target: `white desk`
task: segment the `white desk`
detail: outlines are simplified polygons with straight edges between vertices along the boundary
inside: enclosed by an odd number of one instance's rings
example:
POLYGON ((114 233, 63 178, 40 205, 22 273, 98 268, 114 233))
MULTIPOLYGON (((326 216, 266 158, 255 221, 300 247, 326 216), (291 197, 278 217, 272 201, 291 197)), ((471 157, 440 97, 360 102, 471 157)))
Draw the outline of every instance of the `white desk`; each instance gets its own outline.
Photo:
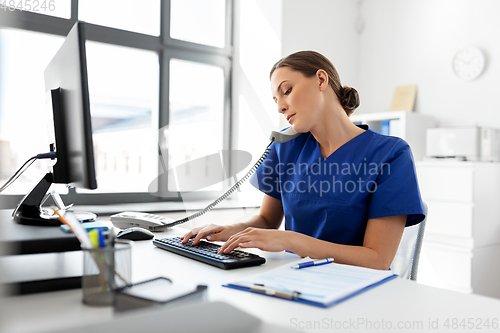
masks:
MULTIPOLYGON (((500 300, 476 295, 468 295, 418 284, 412 281, 396 279, 370 290, 330 308, 325 309, 222 287, 224 283, 237 280, 245 276, 276 267, 296 259, 295 255, 284 253, 265 253, 255 250, 254 252, 266 257, 267 263, 263 266, 226 271, 156 248, 149 240, 134 243, 132 254, 132 278, 134 282, 165 275, 175 281, 209 285, 208 297, 210 301, 224 301, 257 317, 270 324, 302 331, 312 331, 328 332, 336 329, 342 331, 386 331, 390 328, 395 331, 431 331, 470 332, 466 325, 476 328, 481 327, 483 332, 500 331, 500 300), (486 319, 489 319, 489 330, 484 325, 486 319), (465 326, 459 326, 463 318, 465 326), (445 328, 448 319, 449 331, 445 328), (397 325, 404 325, 399 330, 397 325)), ((86 323, 110 321, 113 317, 112 307, 103 308, 86 306, 81 303, 81 290, 64 291, 2 298, 0 306, 0 332, 34 332, 47 331, 81 325, 86 323)), ((181 235, 186 231, 179 227, 164 233, 158 234, 158 238, 181 235)), ((193 332, 193 325, 203 331, 203 323, 197 322, 194 317, 192 322, 187 324, 186 332, 193 332)), ((165 325, 176 320, 165 315, 165 325)), ((145 324, 145 332, 151 329, 145 324)))

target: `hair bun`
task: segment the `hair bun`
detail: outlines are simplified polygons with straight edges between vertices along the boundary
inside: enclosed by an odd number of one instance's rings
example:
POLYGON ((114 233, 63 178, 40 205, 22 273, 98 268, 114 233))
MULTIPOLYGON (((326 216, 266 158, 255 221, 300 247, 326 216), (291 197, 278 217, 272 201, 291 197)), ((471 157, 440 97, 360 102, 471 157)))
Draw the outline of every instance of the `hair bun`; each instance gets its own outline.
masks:
POLYGON ((342 86, 342 96, 340 102, 342 106, 346 112, 349 117, 360 104, 360 101, 359 96, 357 90, 351 87, 346 86, 342 86))

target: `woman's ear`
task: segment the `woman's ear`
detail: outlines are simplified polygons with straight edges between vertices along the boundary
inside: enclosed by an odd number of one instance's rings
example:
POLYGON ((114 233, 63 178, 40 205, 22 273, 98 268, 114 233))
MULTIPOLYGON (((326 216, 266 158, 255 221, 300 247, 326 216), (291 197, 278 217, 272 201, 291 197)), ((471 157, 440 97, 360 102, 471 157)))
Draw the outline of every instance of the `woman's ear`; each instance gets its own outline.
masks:
POLYGON ((327 73, 323 69, 320 69, 316 71, 316 76, 318 80, 319 86, 320 91, 324 91, 328 85, 328 77, 327 73))

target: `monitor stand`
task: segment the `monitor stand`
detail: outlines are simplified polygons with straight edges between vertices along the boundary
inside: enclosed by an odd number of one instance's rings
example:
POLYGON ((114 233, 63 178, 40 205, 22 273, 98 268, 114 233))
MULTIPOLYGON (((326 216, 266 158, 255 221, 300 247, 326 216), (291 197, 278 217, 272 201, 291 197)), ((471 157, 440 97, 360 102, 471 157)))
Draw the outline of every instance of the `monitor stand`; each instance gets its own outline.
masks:
MULTIPOLYGON (((62 224, 57 215, 50 209, 43 209, 41 204, 46 200, 48 191, 53 182, 53 177, 52 173, 47 173, 41 180, 21 201, 13 212, 13 218, 17 223, 25 225, 48 226, 58 226, 62 224)), ((86 222, 95 221, 96 215, 92 213, 84 212, 73 212, 76 218, 81 222, 86 222)), ((52 192, 51 195, 53 196, 57 206, 61 213, 65 212, 72 205, 65 207, 59 195, 52 192)))

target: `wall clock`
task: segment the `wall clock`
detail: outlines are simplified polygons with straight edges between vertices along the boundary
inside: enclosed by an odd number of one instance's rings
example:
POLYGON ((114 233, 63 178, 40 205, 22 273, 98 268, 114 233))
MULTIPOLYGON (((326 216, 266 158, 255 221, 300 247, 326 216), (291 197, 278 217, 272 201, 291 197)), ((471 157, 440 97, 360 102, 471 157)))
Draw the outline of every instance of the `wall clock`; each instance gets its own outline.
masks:
POLYGON ((455 75, 460 78, 467 81, 471 81, 475 79, 483 72, 485 65, 485 59, 483 51, 475 47, 467 47, 458 51, 454 56, 452 65, 455 75))

